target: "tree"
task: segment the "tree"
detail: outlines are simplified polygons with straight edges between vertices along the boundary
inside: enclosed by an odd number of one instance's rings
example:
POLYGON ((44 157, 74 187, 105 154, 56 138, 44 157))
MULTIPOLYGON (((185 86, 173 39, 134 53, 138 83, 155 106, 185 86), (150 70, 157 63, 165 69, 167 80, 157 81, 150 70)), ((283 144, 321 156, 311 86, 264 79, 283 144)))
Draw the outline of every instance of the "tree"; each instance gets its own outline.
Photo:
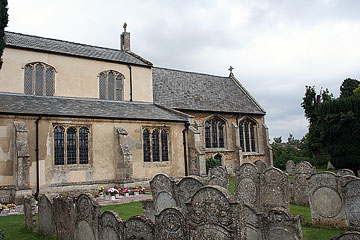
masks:
POLYGON ((360 95, 360 83, 359 86, 354 90, 353 91, 354 95, 360 95))
POLYGON ((354 94, 354 92, 353 91, 359 86, 360 82, 360 81, 359 81, 355 79, 348 78, 344 80, 340 87, 340 98, 344 97, 348 97, 354 94))
POLYGON ((5 47, 5 38, 4 40, 5 35, 4 30, 8 23, 8 11, 7 4, 8 6, 7 0, 0 0, 0 70, 3 62, 1 56, 2 58, 3 51, 5 47))

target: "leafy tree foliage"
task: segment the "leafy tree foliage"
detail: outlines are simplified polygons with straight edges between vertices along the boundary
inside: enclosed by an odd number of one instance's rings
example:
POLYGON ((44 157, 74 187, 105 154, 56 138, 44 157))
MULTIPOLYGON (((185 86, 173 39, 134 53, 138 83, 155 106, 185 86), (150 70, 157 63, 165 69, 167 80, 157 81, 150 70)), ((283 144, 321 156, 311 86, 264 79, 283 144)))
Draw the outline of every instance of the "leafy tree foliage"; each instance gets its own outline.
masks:
POLYGON ((206 161, 206 172, 208 173, 210 169, 218 166, 221 166, 221 161, 213 158, 207 158, 206 161))
POLYGON ((344 97, 348 97, 354 94, 354 90, 359 87, 360 81, 359 81, 355 79, 348 78, 344 80, 340 87, 340 98, 344 97))
POLYGON ((8 15, 7 10, 8 12, 7 4, 8 6, 7 0, 0 0, 0 70, 3 62, 1 58, 5 47, 5 41, 4 39, 5 35, 4 30, 8 23, 8 15))
POLYGON ((360 83, 359 86, 354 90, 353 91, 354 95, 360 95, 360 83))

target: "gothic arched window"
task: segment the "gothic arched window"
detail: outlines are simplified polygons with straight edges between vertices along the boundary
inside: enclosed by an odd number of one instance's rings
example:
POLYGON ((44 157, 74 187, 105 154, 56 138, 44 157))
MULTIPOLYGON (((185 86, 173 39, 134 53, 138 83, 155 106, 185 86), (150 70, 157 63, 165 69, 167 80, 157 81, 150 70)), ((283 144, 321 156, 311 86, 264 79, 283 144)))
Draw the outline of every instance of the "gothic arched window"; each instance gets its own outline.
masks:
POLYGON ((142 133, 143 141, 143 148, 144 162, 165 162, 169 161, 170 158, 169 153, 169 140, 168 138, 169 130, 161 127, 152 128, 154 127, 150 127, 143 130, 143 135, 142 133))
POLYGON ((68 128, 67 131, 67 143, 66 141, 67 149, 67 164, 76 164, 76 130, 73 128, 68 128))
POLYGON ((168 141, 167 132, 164 130, 162 130, 161 133, 161 147, 162 157, 162 161, 168 161, 168 141))
POLYGON ((247 119, 245 119, 239 123, 240 147, 241 146, 243 152, 256 152, 256 123, 247 119))
POLYGON ((123 79, 125 79, 124 75, 119 72, 113 70, 110 70, 102 72, 99 75, 99 97, 100 99, 111 100, 115 100, 119 101, 123 100, 123 79))
POLYGON ((84 127, 81 127, 79 131, 79 164, 88 164, 88 128, 84 127))
POLYGON ((224 121, 216 118, 207 121, 205 121, 205 147, 208 148, 224 148, 225 146, 225 131, 224 126, 226 126, 224 121))
POLYGON ((152 149, 153 161, 156 162, 160 161, 159 146, 159 134, 158 130, 154 130, 152 134, 152 149))
POLYGON ((54 95, 55 85, 55 70, 53 67, 41 62, 37 62, 33 63, 30 63, 24 66, 24 93, 29 95, 52 96, 54 95))
POLYGON ((143 148, 144 158, 144 162, 149 162, 151 161, 150 146, 150 135, 148 130, 146 128, 143 132, 143 148))
POLYGON ((64 165, 64 129, 58 126, 54 130, 54 161, 55 165, 64 165))

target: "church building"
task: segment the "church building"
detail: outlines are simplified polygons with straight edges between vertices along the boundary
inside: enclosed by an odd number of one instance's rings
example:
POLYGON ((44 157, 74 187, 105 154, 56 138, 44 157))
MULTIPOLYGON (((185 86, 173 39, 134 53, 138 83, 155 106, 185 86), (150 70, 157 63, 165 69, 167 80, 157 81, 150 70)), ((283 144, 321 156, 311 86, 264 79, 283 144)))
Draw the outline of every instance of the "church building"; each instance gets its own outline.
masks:
POLYGON ((268 133, 264 121, 265 111, 235 77, 230 69, 230 75, 226 77, 154 67, 152 63, 132 52, 130 48, 130 35, 124 24, 124 31, 121 35, 120 49, 112 49, 11 32, 6 32, 6 45, 3 56, 3 66, 0 72, 0 202, 4 202, 19 199, 26 195, 45 193, 56 193, 94 189, 101 185, 135 186, 148 180, 158 173, 166 173, 173 176, 198 175, 206 175, 205 162, 206 158, 220 159, 223 166, 234 169, 243 163, 261 160, 270 165, 272 164, 272 154, 268 141, 268 133))

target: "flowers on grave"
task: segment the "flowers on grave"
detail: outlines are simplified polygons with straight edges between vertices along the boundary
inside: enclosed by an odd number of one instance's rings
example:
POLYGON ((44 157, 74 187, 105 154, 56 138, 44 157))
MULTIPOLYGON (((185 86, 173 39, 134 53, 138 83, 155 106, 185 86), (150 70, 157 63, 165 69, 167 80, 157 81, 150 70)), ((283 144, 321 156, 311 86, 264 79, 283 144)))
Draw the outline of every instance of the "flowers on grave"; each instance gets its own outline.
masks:
POLYGON ((146 190, 142 185, 140 185, 135 188, 135 192, 139 192, 141 194, 145 194, 146 190))
POLYGON ((110 194, 112 196, 116 196, 114 195, 119 194, 119 191, 117 189, 113 188, 110 188, 106 190, 105 191, 106 194, 110 194))
POLYGON ((9 208, 11 210, 15 209, 16 205, 12 203, 8 204, 7 203, 7 208, 9 208))
POLYGON ((121 190, 121 193, 126 194, 124 193, 129 193, 129 189, 127 188, 125 188, 121 190))
POLYGON ((98 189, 98 193, 99 195, 103 195, 104 193, 104 187, 103 186, 99 186, 98 189))

